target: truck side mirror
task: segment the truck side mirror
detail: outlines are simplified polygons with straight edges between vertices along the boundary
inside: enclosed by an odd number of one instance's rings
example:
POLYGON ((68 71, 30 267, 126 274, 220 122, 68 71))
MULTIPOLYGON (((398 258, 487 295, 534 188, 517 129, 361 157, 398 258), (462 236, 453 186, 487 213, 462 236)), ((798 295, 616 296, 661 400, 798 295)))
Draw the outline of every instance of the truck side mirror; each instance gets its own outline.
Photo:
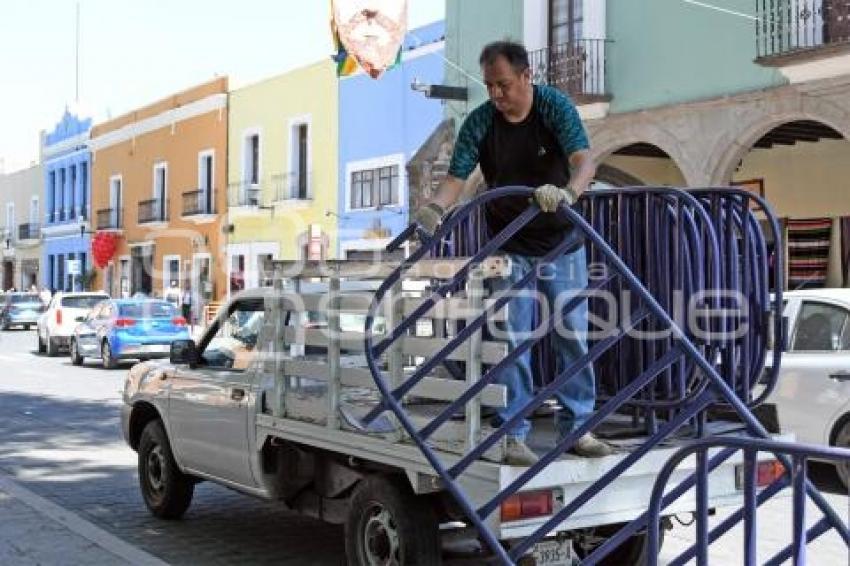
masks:
POLYGON ((170 348, 170 363, 175 364, 187 364, 191 367, 194 367, 197 363, 198 356, 195 343, 191 340, 176 340, 171 343, 170 348))

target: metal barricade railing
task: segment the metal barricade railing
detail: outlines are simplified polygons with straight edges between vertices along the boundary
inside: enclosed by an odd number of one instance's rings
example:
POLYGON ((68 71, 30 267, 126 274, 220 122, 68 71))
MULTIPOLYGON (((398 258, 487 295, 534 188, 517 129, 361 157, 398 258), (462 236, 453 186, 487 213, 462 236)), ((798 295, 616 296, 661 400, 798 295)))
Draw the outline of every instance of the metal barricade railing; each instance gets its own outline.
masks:
MULTIPOLYGON (((718 291, 725 280, 736 277, 739 262, 756 261, 746 253, 730 255, 738 238, 733 228, 736 217, 744 228, 751 225, 749 202, 740 192, 730 191, 723 200, 728 220, 725 224, 711 214, 713 201, 710 192, 695 196, 676 189, 646 188, 590 194, 583 207, 627 206, 634 197, 650 203, 643 212, 647 223, 666 224, 676 233, 667 249, 671 257, 651 257, 651 261, 671 261, 675 266, 673 279, 683 282, 696 270, 699 274, 695 287, 705 292, 705 297, 693 309, 715 308, 720 314, 709 323, 708 337, 697 338, 672 311, 667 293, 676 286, 641 279, 623 258, 621 245, 629 245, 629 227, 618 226, 617 247, 606 239, 605 213, 589 214, 590 223, 576 210, 563 206, 557 212, 559 219, 576 227, 571 236, 540 259, 541 264, 550 261, 584 241, 609 275, 595 279, 566 303, 564 313, 570 312, 595 291, 613 284, 634 296, 635 306, 615 329, 594 341, 586 354, 563 369, 512 417, 479 440, 470 433, 466 453, 449 467, 428 443, 429 437, 459 409, 466 408, 468 418, 477 414, 475 396, 538 338, 526 340, 482 376, 468 379, 468 388, 427 424, 418 429, 402 404, 404 397, 435 367, 446 360, 447 355, 481 330, 487 319, 510 301, 510 291, 494 296, 480 317, 469 321, 446 345, 403 380, 385 378, 376 361, 398 340, 415 327, 418 318, 475 274, 475 268, 541 212, 533 205, 517 216, 503 231, 488 238, 453 278, 437 286, 429 298, 375 343, 372 326, 383 299, 411 267, 440 248, 445 237, 455 231, 484 205, 500 197, 530 197, 533 190, 523 187, 508 187, 489 191, 459 209, 443 223, 434 236, 411 255, 377 290, 366 318, 365 358, 383 400, 362 419, 367 425, 385 411, 391 411, 411 437, 493 553, 505 564, 513 563, 657 445, 689 422, 702 423, 708 407, 721 403, 730 406, 754 437, 767 437, 767 432, 749 410, 750 396, 732 374, 723 374, 731 368, 722 359, 736 359, 728 334, 740 317, 718 291), (572 377, 626 340, 636 328, 665 332, 663 340, 654 341, 652 354, 631 367, 633 375, 617 383, 617 387, 585 423, 566 436, 492 499, 476 509, 457 479, 481 456, 504 437, 518 423, 538 408, 572 377), (642 400, 645 407, 669 409, 661 422, 653 421, 648 438, 521 542, 506 551, 486 523, 489 516, 506 500, 591 430, 615 412, 642 400), (676 367, 677 379, 672 380, 672 367, 676 367), (727 236, 718 237, 718 227, 727 236)), ((540 324, 548 334, 554 327, 562 313, 546 317, 540 324)), ((389 247, 398 246, 417 230, 410 226, 389 247)), ((533 280, 536 275, 534 269, 514 285, 512 291, 533 280)), ((649 275, 660 270, 650 262, 636 272, 649 275)), ((765 202, 758 201, 777 233, 776 222, 765 202)), ((742 233, 741 249, 747 252, 752 248, 749 235, 742 233)), ((810 495, 820 507, 827 504, 816 491, 810 495)), ((624 528, 614 539, 631 529, 633 535, 639 520, 624 528)), ((776 333, 781 333, 776 311, 776 333)), ((773 307, 778 310, 782 292, 773 307)))
MULTIPOLYGON (((650 507, 644 517, 648 535, 648 565, 655 566, 658 562, 661 512, 690 489, 695 489, 697 508, 695 516, 696 543, 668 563, 672 566, 689 563, 694 560, 698 566, 707 565, 709 546, 732 528, 743 521, 743 542, 742 563, 749 565, 757 562, 757 508, 788 486, 792 489, 793 523, 792 542, 764 564, 777 565, 792 559, 794 564, 806 564, 806 545, 830 530, 836 531, 850 551, 850 531, 839 515, 820 495, 807 476, 807 462, 812 459, 837 463, 850 461, 850 450, 838 448, 794 444, 754 438, 732 438, 704 438, 680 449, 665 465, 659 474, 652 493, 650 507), (708 474, 723 462, 738 452, 744 452, 743 491, 744 506, 724 519, 714 528, 709 531, 707 498, 708 474), (757 481, 758 453, 769 453, 780 460, 785 472, 759 492, 757 481), (665 489, 671 476, 679 464, 692 455, 696 457, 697 470, 675 488, 665 494, 665 489), (807 495, 815 500, 823 515, 814 525, 807 529, 805 504, 807 495), (716 453, 710 457, 709 452, 714 449, 716 453)), ((586 563, 593 564, 615 545, 613 540, 589 556, 586 563)))

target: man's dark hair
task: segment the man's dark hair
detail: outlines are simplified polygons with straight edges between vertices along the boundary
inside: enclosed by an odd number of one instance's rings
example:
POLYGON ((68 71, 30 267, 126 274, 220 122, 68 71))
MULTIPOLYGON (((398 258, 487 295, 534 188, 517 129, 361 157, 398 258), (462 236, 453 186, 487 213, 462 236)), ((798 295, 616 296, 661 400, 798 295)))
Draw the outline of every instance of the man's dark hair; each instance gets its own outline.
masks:
POLYGON ((530 67, 528 52, 522 44, 510 41, 498 41, 487 44, 483 49, 479 58, 479 63, 481 66, 493 64, 499 56, 504 57, 517 73, 521 73, 530 67))

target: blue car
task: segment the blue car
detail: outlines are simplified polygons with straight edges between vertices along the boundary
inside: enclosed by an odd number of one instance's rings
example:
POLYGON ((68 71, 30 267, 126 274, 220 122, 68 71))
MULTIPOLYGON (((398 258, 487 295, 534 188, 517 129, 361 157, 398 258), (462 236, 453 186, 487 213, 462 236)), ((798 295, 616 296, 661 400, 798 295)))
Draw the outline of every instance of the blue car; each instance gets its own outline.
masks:
POLYGON ((81 318, 69 345, 72 364, 81 365, 85 358, 100 358, 105 369, 115 368, 120 360, 127 359, 144 360, 169 357, 171 343, 176 340, 190 340, 187 322, 177 311, 173 305, 165 301, 153 299, 104 300, 94 307, 87 317, 81 318))

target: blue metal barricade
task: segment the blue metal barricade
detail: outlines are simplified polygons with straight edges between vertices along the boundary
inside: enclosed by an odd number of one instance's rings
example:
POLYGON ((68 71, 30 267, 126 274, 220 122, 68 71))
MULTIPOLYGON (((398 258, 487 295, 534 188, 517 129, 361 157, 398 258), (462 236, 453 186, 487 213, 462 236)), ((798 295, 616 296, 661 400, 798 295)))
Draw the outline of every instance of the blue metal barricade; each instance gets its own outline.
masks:
POLYGON ((743 520, 744 532, 742 563, 749 565, 756 564, 757 550, 757 508, 784 489, 790 487, 793 493, 793 514, 792 543, 764 563, 770 565, 779 565, 792 558, 795 565, 806 564, 806 545, 830 530, 835 530, 850 550, 850 531, 832 506, 827 510, 819 503, 823 516, 811 527, 806 529, 805 500, 814 490, 807 476, 807 462, 812 459, 837 463, 850 461, 850 450, 836 448, 794 444, 753 438, 708 438, 700 440, 680 449, 665 465, 656 480, 648 513, 648 565, 655 566, 658 562, 659 538, 659 523, 663 509, 695 486, 698 506, 703 507, 695 516, 697 536, 695 544, 670 562, 669 566, 677 566, 695 560, 698 566, 708 564, 708 551, 710 544, 743 520), (743 478, 743 490, 744 506, 709 531, 706 505, 708 476, 712 469, 738 452, 744 453, 743 478), (758 453, 766 453, 777 457, 785 469, 783 474, 759 492, 757 481, 758 453), (697 471, 665 495, 665 489, 672 473, 683 460, 693 455, 697 458, 697 471), (716 454, 710 458, 708 452, 716 448, 716 454))
MULTIPOLYGON (((753 392, 764 363, 766 326, 772 308, 775 336, 781 336, 781 288, 772 304, 768 295, 764 236, 753 217, 751 202, 760 206, 774 235, 778 235, 778 223, 763 200, 738 190, 688 192, 666 188, 640 188, 591 192, 574 209, 562 205, 556 213, 561 220, 576 227, 571 236, 540 260, 545 264, 584 241, 592 261, 603 267, 603 276, 592 278, 587 288, 567 302, 561 313, 544 313, 540 325, 548 335, 564 315, 588 299, 592 305, 601 289, 621 299, 628 294, 632 307, 614 329, 590 341, 588 353, 551 376, 519 412, 483 437, 450 467, 427 442, 433 433, 496 378, 501 371, 539 341, 535 337, 524 341, 424 426, 418 428, 401 402, 407 393, 512 299, 509 290, 494 297, 481 315, 458 331, 441 351, 429 358, 401 383, 391 384, 378 365, 379 357, 414 327, 420 317, 464 282, 472 270, 541 212, 532 204, 502 231, 474 244, 482 207, 499 198, 533 195, 527 187, 509 187, 488 191, 461 207, 378 288, 366 319, 366 359, 383 401, 363 418, 366 425, 385 411, 392 411, 495 556, 505 564, 512 564, 657 445, 688 423, 701 422, 707 408, 723 403, 736 413, 754 438, 767 438, 767 432, 748 409, 765 398, 775 382, 780 352, 774 352, 773 374, 767 377, 767 392, 754 399, 753 392), (580 495, 567 503, 531 535, 506 550, 487 526, 487 518, 504 502, 609 416, 629 408, 644 411, 648 437, 580 495), (489 449, 497 444, 514 426, 544 404, 564 384, 590 363, 604 370, 599 407, 584 424, 565 437, 488 502, 476 508, 457 480, 489 449), (443 252, 448 244, 471 255, 455 277, 435 287, 431 295, 376 343, 372 327, 385 295, 418 260, 443 252), (690 314, 711 312, 699 329, 685 324, 690 314), (752 306, 753 334, 734 332, 749 319, 743 309, 752 306), (638 340, 633 334, 655 332, 657 337, 638 340), (456 241, 445 243, 454 233, 456 241)), ((646 525, 646 514, 625 527, 585 560, 592 564, 646 525)), ((827 513, 825 500, 809 485, 809 496, 827 513)), ((415 233, 411 226, 389 246, 397 246, 415 233)), ((518 289, 536 277, 534 269, 512 287, 518 289)), ((781 274, 781 256, 773 266, 781 274)))

